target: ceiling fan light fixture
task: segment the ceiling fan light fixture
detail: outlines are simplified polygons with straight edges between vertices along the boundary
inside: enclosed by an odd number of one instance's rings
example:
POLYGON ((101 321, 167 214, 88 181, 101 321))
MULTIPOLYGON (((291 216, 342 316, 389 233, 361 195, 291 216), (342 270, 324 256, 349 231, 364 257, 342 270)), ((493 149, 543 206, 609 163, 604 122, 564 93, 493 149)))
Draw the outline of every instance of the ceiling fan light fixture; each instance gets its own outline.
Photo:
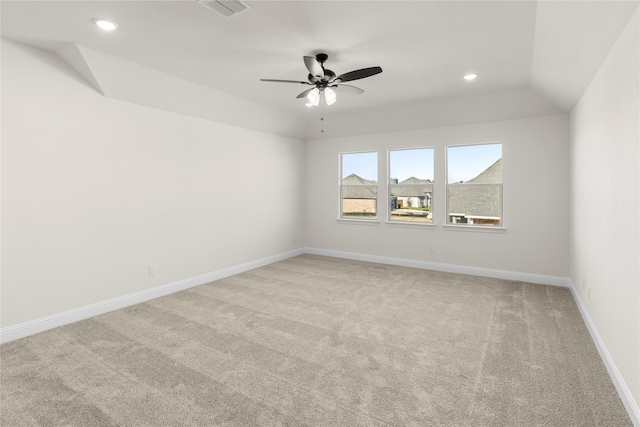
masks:
POLYGON ((93 20, 94 24, 100 28, 106 31, 112 31, 118 28, 118 25, 110 21, 104 19, 98 18, 97 18, 93 20))
POLYGON ((307 95, 307 97, 308 102, 304 105, 311 107, 312 106, 318 106, 320 101, 320 92, 317 88, 313 90, 307 95))
POLYGON ((327 105, 331 105, 335 103, 336 101, 336 92, 329 88, 326 88, 324 91, 325 98, 327 105))

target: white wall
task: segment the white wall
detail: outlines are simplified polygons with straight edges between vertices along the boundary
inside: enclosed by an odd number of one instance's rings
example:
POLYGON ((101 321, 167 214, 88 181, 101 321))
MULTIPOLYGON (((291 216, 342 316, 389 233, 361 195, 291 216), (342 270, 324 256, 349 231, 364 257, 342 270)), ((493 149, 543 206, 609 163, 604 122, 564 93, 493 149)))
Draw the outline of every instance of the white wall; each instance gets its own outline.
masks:
POLYGON ((300 140, 253 131, 103 97, 56 55, 9 41, 2 40, 2 328, 276 254, 301 247, 304 241, 303 188, 304 145, 300 140), (157 276, 148 278, 147 266, 156 264, 157 276))
POLYGON ((498 92, 493 92, 471 95, 462 95, 449 97, 433 98, 377 108, 335 112, 328 108, 323 111, 324 121, 319 120, 319 116, 309 120, 307 124, 306 139, 329 138, 360 135, 364 133, 371 134, 402 131, 500 121, 559 114, 564 114, 565 111, 531 88, 519 88, 498 92), (324 133, 320 132, 324 126, 324 133))
MULTIPOLYGON (((561 115, 460 126, 456 126, 306 141, 306 191, 308 195, 306 206, 306 246, 313 248, 482 268, 567 278, 569 274, 569 175, 567 166, 569 162, 569 130, 568 115, 561 115), (384 224, 384 216, 379 226, 338 222, 338 156, 342 152, 379 150, 379 167, 380 181, 385 182, 387 148, 435 147, 436 167, 435 199, 434 203, 436 228, 409 228, 384 224), (499 233, 452 230, 443 226, 445 215, 444 157, 446 145, 497 142, 503 142, 504 220, 506 231, 499 233), (434 245, 434 253, 427 253, 430 245, 434 245)), ((386 205, 386 187, 381 186, 379 208, 386 205)))
POLYGON ((572 204, 571 225, 571 277, 581 299, 638 406, 640 406, 640 171, 639 46, 639 19, 637 10, 614 45, 588 88, 571 114, 571 200, 572 204))

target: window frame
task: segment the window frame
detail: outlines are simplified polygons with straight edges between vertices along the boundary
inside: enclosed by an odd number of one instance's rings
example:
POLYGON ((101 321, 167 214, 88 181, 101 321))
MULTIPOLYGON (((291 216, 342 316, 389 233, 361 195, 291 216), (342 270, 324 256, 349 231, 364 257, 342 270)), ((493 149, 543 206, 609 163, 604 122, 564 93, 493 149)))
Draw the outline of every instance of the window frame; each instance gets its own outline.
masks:
POLYGON ((386 199, 387 218, 386 223, 389 224, 405 226, 436 226, 434 206, 436 198, 435 190, 436 150, 434 146, 422 146, 420 147, 394 148, 387 149, 387 156, 386 160, 387 166, 387 201, 386 199), (410 150, 431 150, 433 158, 433 168, 434 174, 432 182, 427 184, 404 184, 402 185, 398 183, 394 184, 391 183, 391 153, 393 151, 407 151, 410 150), (431 221, 402 220, 394 219, 392 217, 391 200, 392 194, 391 187, 416 188, 420 188, 429 187, 431 195, 431 221))
POLYGON ((379 201, 380 197, 379 184, 380 169, 379 166, 380 154, 378 150, 367 150, 365 151, 360 151, 342 152, 338 153, 339 160, 338 177, 338 192, 339 196, 338 201, 338 221, 340 221, 374 223, 379 223, 380 219, 379 210, 379 201), (376 184, 344 185, 343 182, 343 156, 353 154, 366 154, 369 153, 376 153, 376 163, 375 161, 377 179, 376 184), (374 190, 376 196, 374 205, 375 207, 375 216, 370 219, 366 218, 355 218, 345 217, 343 212, 344 202, 343 194, 345 188, 356 188, 361 189, 366 188, 370 188, 374 190))
MULTIPOLYGON (((504 145, 503 141, 495 141, 493 142, 470 143, 462 144, 453 144, 445 146, 445 176, 446 188, 445 195, 446 199, 445 208, 445 227, 458 228, 470 228, 492 230, 501 230, 505 229, 504 207, 504 176, 501 169, 501 183, 449 183, 449 148, 497 145, 501 145, 501 155, 500 159, 504 159, 504 145), (451 188, 498 188, 500 200, 499 207, 499 213, 498 224, 459 223, 451 220, 452 216, 450 210, 451 188)), ((469 219, 474 215, 464 215, 469 219)), ((488 218, 495 218, 493 217, 485 217, 488 218)))

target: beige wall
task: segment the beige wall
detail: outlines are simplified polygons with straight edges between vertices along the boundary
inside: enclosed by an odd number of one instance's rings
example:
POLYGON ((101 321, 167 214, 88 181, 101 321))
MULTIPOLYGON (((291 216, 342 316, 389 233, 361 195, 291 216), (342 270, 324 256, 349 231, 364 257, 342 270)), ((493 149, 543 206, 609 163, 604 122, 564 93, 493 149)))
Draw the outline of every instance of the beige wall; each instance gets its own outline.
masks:
POLYGON ((2 259, 1 320, 3 328, 292 250, 304 245, 303 210, 301 202, 283 209, 282 200, 303 201, 303 142, 297 140, 163 111, 102 96, 53 53, 2 40, 2 259), (251 210, 229 206, 228 200, 238 200, 238 194, 252 194, 251 210), (147 266, 156 265, 156 276, 148 277, 147 266))
MULTIPOLYGON (((568 114, 487 123, 306 141, 306 192, 315 196, 306 199, 306 245, 312 248, 455 265, 493 269, 566 278, 569 274, 569 225, 566 220, 569 216, 569 127, 568 114), (339 153, 377 150, 379 154, 379 173, 386 174, 386 149, 434 147, 436 159, 433 216, 436 227, 409 228, 385 224, 387 189, 384 185, 379 188, 380 226, 376 227, 337 220, 339 198, 336 185, 339 153), (503 141, 504 217, 506 231, 497 233, 453 230, 443 227, 445 220, 445 199, 444 158, 446 145, 494 142, 503 141), (429 253, 430 246, 435 250, 429 253)), ((386 176, 380 175, 377 182, 387 182, 386 176)))
POLYGON ((571 230, 571 277, 580 297, 636 403, 636 411, 640 403, 640 153, 639 17, 638 9, 620 36, 571 115, 571 192, 572 212, 570 220, 571 230))

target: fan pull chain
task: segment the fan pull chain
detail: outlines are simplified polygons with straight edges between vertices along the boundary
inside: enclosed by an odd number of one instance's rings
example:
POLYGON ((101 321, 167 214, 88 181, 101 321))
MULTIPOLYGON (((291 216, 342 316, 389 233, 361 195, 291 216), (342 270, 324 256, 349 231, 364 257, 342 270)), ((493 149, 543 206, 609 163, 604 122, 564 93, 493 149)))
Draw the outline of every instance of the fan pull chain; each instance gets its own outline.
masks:
POLYGON ((321 133, 324 133, 324 117, 322 117, 320 118, 321 122, 321 133))

